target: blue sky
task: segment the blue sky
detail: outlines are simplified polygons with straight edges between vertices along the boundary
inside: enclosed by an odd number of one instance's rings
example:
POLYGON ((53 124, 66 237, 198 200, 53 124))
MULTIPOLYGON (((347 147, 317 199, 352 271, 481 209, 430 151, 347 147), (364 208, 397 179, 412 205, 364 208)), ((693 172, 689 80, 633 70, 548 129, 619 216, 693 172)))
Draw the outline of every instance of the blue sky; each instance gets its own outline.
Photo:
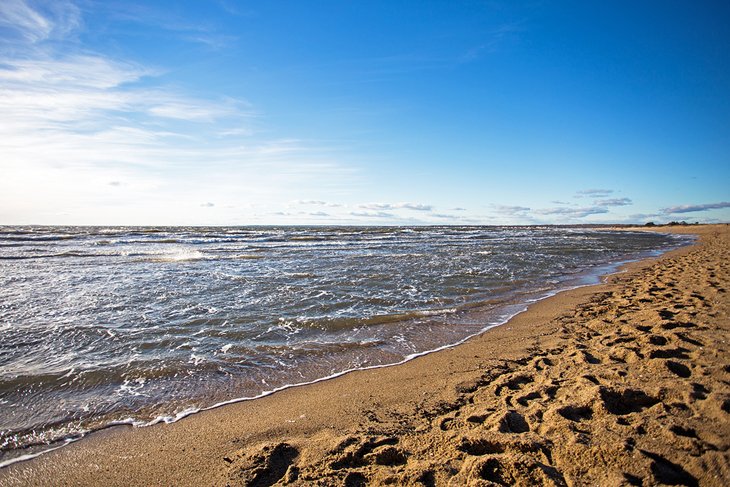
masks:
POLYGON ((173 1, 2 0, 0 12, 0 224, 213 224, 510 224, 699 221, 730 221, 730 3, 718 1, 573 2, 451 1, 173 1))

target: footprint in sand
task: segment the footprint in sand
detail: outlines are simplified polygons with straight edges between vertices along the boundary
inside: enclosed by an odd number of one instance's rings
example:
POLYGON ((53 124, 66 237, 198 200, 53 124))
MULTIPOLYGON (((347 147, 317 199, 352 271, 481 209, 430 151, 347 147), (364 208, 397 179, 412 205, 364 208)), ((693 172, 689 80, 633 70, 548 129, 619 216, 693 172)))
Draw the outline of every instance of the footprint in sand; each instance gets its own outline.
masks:
POLYGON ((557 410, 557 413, 566 419, 575 422, 590 420, 593 416, 593 410, 588 406, 582 406, 568 405, 557 410))
POLYGON ((692 487, 699 485, 697 479, 689 473, 681 466, 672 462, 657 454, 643 450, 638 450, 643 454, 652 460, 650 467, 653 476, 659 482, 670 485, 684 485, 692 487))
POLYGON ((669 360, 664 363, 669 371, 681 378, 689 378, 692 374, 691 370, 686 365, 673 361, 669 360))
POLYGON ((668 339, 666 337, 659 335, 650 335, 648 339, 649 343, 653 345, 662 346, 666 345, 668 343, 668 339))
POLYGON ((247 454, 241 451, 235 453, 231 456, 224 457, 224 461, 230 464, 228 476, 228 486, 269 486, 278 482, 286 477, 287 482, 295 481, 298 474, 298 468, 292 464, 299 455, 299 451, 294 447, 286 443, 280 443, 273 445, 267 445, 252 453, 247 454))
POLYGON ((516 399, 516 402, 520 405, 524 407, 528 406, 530 401, 542 398, 542 394, 538 391, 534 391, 527 394, 516 399))
POLYGON ((604 387, 600 387, 599 393, 605 409, 610 413, 616 415, 626 415, 634 412, 638 412, 657 404, 660 400, 648 395, 643 391, 636 389, 626 389, 620 392, 604 387))
POLYGON ((701 384, 697 383, 692 383, 692 391, 690 394, 690 398, 694 400, 703 400, 707 399, 707 395, 711 392, 708 388, 701 384))
POLYGON ((407 460, 407 456, 405 452, 396 446, 399 440, 394 437, 369 437, 362 440, 356 437, 350 437, 343 441, 331 452, 336 458, 330 463, 330 467, 334 470, 356 468, 368 465, 384 465, 388 466, 405 464, 407 460))
POLYGON ((699 346, 704 346, 704 343, 698 340, 689 337, 684 333, 679 332, 675 332, 675 336, 679 339, 683 341, 692 345, 699 346))
POLYGON ((516 375, 514 376, 507 376, 502 384, 497 385, 495 389, 495 395, 499 396, 504 388, 514 391, 520 390, 524 385, 530 383, 534 381, 533 377, 529 375, 516 375))
POLYGON ((669 322, 671 323, 666 323, 661 325, 661 328, 665 330, 672 330, 678 328, 695 328, 698 326, 693 323, 687 322, 669 322))
POLYGON ((653 359, 657 358, 664 359, 670 358, 679 359, 688 359, 689 355, 688 354, 689 350, 681 347, 670 349, 656 349, 650 352, 649 357, 653 359))
POLYGON ((517 412, 512 410, 503 415, 498 421, 496 425, 497 431, 504 433, 525 433, 531 430, 524 416, 517 412))
POLYGON ((451 479, 450 485, 485 485, 484 480, 490 485, 543 485, 566 486, 564 475, 552 465, 552 453, 545 443, 528 439, 521 439, 513 441, 505 437, 486 438, 482 437, 476 438, 464 437, 456 448, 470 456, 463 463, 461 469, 457 475, 451 479))
POLYGON ((691 428, 686 428, 679 425, 672 425, 669 429, 672 433, 678 436, 686 437, 691 438, 698 438, 697 434, 695 430, 691 428))

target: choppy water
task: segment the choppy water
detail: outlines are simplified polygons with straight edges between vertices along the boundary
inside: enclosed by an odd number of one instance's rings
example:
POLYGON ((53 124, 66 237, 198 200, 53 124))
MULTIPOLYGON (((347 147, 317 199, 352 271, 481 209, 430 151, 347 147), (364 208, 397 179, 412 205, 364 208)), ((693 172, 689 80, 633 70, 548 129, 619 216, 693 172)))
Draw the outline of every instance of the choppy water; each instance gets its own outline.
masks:
POLYGON ((533 300, 567 287, 579 285, 615 264, 681 245, 681 237, 635 232, 613 232, 558 228, 459 227, 396 228, 168 228, 0 227, 0 465, 35 450, 33 446, 70 438, 113 423, 145 424, 174 420, 200 408, 330 376, 346 370, 395 363, 418 354, 457 342, 505 320, 533 300))

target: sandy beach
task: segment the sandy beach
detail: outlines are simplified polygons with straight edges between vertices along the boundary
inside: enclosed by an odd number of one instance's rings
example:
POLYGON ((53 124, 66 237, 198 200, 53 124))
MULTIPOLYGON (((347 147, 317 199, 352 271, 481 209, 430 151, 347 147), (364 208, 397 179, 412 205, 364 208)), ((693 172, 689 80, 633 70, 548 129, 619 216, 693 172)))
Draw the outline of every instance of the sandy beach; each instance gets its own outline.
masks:
POLYGON ((730 300, 727 293, 730 273, 730 225, 657 228, 653 230, 699 234, 698 244, 630 265, 601 284, 567 291, 539 302, 506 323, 458 346, 391 367, 363 371, 196 414, 177 423, 144 428, 116 427, 98 432, 68 446, 0 470, 0 485, 387 485, 728 485, 730 481, 730 300))

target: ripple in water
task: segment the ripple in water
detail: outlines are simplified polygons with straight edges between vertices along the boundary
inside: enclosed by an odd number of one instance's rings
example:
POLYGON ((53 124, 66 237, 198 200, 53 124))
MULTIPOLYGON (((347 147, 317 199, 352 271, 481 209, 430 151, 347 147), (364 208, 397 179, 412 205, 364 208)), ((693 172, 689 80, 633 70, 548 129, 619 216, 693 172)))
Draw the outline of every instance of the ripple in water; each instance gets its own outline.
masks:
POLYGON ((171 421, 199 409, 360 368, 391 364, 454 343, 503 321, 533 300, 574 285, 616 263, 681 245, 682 237, 640 232, 612 232, 562 228, 446 227, 406 228, 176 228, 0 227, 0 465, 35 452, 35 447, 74 438, 90 430, 117 423, 149 424, 162 420, 171 421))

